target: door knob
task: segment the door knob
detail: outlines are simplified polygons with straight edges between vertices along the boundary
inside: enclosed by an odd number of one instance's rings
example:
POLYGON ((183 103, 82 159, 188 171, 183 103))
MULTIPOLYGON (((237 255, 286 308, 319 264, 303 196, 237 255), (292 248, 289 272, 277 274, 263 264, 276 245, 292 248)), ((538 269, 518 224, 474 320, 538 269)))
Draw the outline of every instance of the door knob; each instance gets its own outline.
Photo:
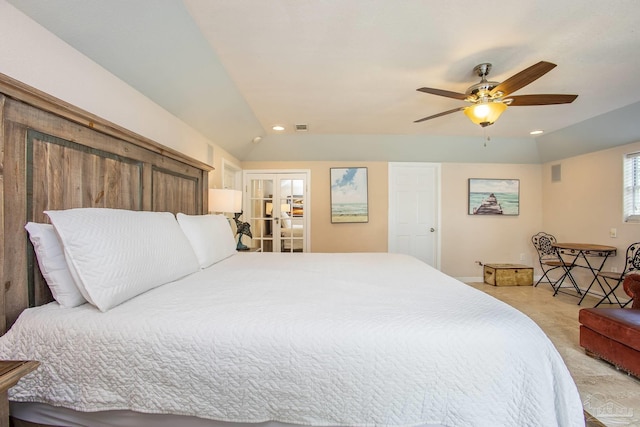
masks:
POLYGON ((435 232, 435 230, 432 226, 430 229, 430 232, 435 232))

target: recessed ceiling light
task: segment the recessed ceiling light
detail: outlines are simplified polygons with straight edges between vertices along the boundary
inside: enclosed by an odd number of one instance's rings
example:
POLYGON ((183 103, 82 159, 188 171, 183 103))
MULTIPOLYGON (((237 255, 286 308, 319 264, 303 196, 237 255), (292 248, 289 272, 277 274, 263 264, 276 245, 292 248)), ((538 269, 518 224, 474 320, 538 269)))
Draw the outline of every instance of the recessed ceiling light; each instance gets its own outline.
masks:
POLYGON ((543 133, 545 131, 541 130, 535 130, 530 132, 530 135, 538 135, 543 133))
POLYGON ((283 131, 285 128, 283 126, 279 125, 274 125, 272 128, 273 130, 278 131, 283 131))

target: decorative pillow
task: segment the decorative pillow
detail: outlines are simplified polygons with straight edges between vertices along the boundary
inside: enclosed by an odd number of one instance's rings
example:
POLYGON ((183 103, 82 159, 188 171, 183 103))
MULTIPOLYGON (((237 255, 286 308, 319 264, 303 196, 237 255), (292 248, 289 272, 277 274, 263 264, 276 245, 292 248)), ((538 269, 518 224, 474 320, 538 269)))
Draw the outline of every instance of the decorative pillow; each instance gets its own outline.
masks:
POLYGON ((29 222, 25 227, 29 234, 29 237, 33 245, 40 270, 55 300, 63 307, 69 308, 78 306, 87 302, 80 292, 73 279, 67 266, 62 247, 59 241, 53 226, 49 224, 45 224, 29 222))
POLYGON ((189 215, 178 213, 177 220, 184 233, 187 237, 198 259, 201 268, 205 268, 226 258, 237 253, 236 248, 236 244, 231 227, 227 218, 222 215, 189 215))
POLYGON ((198 261, 186 237, 172 214, 167 212, 153 212, 95 208, 81 208, 61 211, 46 211, 62 243, 67 264, 76 284, 85 298, 99 309, 105 311, 133 297, 156 287, 188 275, 198 270, 198 261))

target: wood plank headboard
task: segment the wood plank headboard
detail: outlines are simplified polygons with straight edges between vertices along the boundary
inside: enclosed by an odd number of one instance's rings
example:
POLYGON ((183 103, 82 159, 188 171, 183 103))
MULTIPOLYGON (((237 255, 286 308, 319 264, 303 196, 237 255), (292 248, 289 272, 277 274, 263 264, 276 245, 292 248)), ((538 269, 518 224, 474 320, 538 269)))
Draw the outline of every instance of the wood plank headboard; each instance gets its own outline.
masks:
POLYGON ((8 77, 0 73, 0 226, 3 236, 0 252, 0 294, 0 333, 5 333, 25 308, 51 301, 51 295, 40 273, 24 226, 28 221, 49 222, 42 211, 83 207, 99 207, 195 214, 205 213, 207 202, 208 172, 212 170, 211 166, 188 157, 8 77))

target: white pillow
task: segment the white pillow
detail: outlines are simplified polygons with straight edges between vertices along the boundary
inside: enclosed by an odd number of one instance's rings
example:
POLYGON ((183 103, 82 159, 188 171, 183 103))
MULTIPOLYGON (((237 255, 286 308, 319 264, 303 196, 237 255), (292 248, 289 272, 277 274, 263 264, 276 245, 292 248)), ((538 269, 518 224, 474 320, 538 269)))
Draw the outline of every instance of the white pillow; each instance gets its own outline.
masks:
POLYGON ((231 227, 227 218, 222 215, 189 215, 178 213, 177 220, 184 233, 187 237, 198 259, 201 268, 205 268, 228 257, 237 253, 236 248, 236 244, 231 227))
POLYGON ((198 261, 186 237, 172 214, 167 212, 151 212, 96 208, 81 208, 61 211, 46 211, 62 243, 66 260, 74 280, 84 297, 101 311, 105 311, 135 296, 161 285, 183 277, 198 270, 198 261))
POLYGON ((25 226, 33 245, 40 270, 55 300, 63 307, 75 307, 83 304, 87 302, 78 289, 73 279, 67 266, 62 247, 59 241, 53 226, 49 224, 45 224, 29 222, 25 226))
POLYGON ((281 212, 282 220, 282 227, 285 228, 291 228, 292 222, 289 215, 285 212, 281 212))

